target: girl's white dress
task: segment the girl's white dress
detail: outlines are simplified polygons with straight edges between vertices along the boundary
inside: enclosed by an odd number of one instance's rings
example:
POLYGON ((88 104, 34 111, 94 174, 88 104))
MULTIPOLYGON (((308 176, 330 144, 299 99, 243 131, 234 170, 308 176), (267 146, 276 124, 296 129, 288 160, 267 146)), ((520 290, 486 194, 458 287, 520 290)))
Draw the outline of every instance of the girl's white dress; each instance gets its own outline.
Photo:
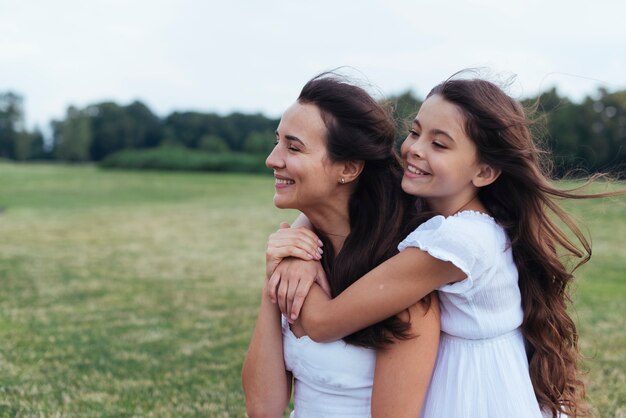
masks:
POLYGON ((341 340, 328 343, 318 343, 305 336, 298 338, 291 332, 286 318, 282 317, 283 351, 286 368, 294 374, 294 410, 290 416, 293 418, 367 418, 371 416, 371 398, 376 356, 376 351, 347 344, 341 340))
POLYGON ((520 328, 523 317, 517 270, 513 260, 509 241, 505 232, 490 216, 478 212, 464 211, 450 217, 436 216, 421 225, 398 245, 401 251, 409 247, 416 247, 439 259, 451 262, 466 274, 465 280, 441 287, 439 293, 441 316, 441 337, 437 360, 421 417, 430 418, 523 418, 542 417, 530 380, 525 344, 520 328))

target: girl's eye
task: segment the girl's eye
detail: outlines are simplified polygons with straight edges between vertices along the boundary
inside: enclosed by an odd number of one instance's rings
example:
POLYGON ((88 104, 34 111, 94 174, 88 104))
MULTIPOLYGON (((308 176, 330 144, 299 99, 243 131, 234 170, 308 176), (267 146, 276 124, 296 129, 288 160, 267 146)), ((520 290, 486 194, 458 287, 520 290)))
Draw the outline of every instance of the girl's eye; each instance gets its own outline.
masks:
POLYGON ((436 146, 434 147, 444 149, 448 148, 446 146, 439 142, 434 141, 433 143, 432 141, 433 146, 436 146))
POLYGON ((416 130, 412 129, 409 130, 409 135, 414 136, 419 136, 419 134, 416 130))

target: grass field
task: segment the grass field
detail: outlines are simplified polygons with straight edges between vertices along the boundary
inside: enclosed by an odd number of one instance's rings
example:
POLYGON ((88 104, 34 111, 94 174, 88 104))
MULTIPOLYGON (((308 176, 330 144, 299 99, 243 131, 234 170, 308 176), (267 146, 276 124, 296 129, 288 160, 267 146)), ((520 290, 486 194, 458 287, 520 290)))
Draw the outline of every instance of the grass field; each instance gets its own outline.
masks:
MULTIPOLYGON (((255 318, 264 268, 265 237, 283 220, 293 220, 293 212, 281 212, 272 206, 273 178, 266 176, 144 172, 101 171, 91 166, 16 165, 0 163, 0 382, 0 416, 145 417, 235 417, 246 416, 239 372, 255 318)), ((586 224, 593 235, 594 259, 580 270, 573 311, 581 332, 590 401, 601 417, 626 417, 626 198, 576 203, 569 208, 586 224)))

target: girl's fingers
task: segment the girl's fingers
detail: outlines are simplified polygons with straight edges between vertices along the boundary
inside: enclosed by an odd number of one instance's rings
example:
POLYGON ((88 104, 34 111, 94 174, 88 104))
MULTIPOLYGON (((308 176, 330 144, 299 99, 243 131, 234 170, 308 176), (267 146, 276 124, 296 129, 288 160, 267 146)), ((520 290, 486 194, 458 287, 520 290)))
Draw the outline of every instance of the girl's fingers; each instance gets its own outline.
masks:
POLYGON ((281 280, 279 284, 278 283, 278 288, 276 294, 277 299, 280 311, 283 315, 287 316, 286 309, 286 298, 289 287, 289 280, 281 280))
POLYGON ((286 301, 286 310, 285 315, 289 322, 292 323, 294 322, 291 319, 292 306, 294 299, 295 295, 298 291, 299 288, 303 287, 303 280, 294 279, 290 284, 287 292, 286 301))
POLYGON ((294 293, 288 318, 290 322, 294 322, 299 316, 301 308, 313 282, 313 280, 301 280, 298 284, 298 286, 294 293))
POLYGON ((266 285, 268 296, 269 297, 271 302, 275 304, 276 303, 277 303, 276 291, 276 287, 277 287, 280 281, 280 272, 276 270, 274 272, 268 281, 266 285))

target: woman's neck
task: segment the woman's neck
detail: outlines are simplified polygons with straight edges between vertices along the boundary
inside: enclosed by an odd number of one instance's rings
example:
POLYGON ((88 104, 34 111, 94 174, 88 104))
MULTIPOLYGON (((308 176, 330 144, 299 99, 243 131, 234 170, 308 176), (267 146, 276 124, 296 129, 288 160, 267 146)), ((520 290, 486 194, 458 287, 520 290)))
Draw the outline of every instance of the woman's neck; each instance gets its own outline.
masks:
POLYGON ((344 205, 339 205, 323 208, 318 208, 318 210, 304 212, 311 223, 314 227, 328 237, 336 254, 341 250, 346 238, 350 232, 350 225, 347 201, 344 205))

